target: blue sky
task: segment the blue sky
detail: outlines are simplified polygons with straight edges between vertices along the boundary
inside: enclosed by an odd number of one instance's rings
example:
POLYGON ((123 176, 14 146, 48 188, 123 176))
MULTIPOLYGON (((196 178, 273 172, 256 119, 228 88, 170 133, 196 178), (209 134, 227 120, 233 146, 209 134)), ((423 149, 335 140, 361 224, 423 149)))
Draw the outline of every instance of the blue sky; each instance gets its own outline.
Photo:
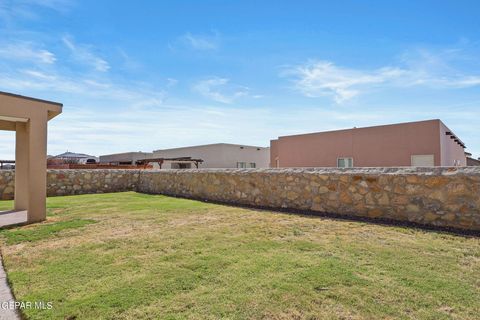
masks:
MULTIPOLYGON (((479 1, 362 1, 171 1, 0 0, 0 90, 62 102, 65 112, 50 122, 48 154, 57 154, 67 150, 97 155, 106 153, 157 149, 207 143, 224 142, 268 146, 270 139, 282 135, 437 118, 442 119, 465 143, 474 156, 480 156, 480 26, 479 1)), ((13 134, 4 132, 0 136, 0 158, 13 158, 14 148, 13 134)))

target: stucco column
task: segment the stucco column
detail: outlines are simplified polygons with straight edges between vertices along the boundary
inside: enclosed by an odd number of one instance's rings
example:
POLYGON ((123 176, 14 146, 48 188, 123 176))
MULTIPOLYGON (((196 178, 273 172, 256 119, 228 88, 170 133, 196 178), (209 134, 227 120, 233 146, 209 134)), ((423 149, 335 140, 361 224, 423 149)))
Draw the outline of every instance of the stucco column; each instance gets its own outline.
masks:
POLYGON ((29 150, 28 146, 29 142, 28 140, 27 123, 20 122, 16 122, 16 137, 15 160, 15 183, 14 206, 14 210, 26 210, 28 207, 28 173, 29 171, 28 166, 29 150))
POLYGON ((28 223, 46 220, 46 166, 47 144, 47 112, 43 111, 39 116, 32 119, 28 122, 28 146, 29 154, 28 165, 29 169, 28 180, 28 223))

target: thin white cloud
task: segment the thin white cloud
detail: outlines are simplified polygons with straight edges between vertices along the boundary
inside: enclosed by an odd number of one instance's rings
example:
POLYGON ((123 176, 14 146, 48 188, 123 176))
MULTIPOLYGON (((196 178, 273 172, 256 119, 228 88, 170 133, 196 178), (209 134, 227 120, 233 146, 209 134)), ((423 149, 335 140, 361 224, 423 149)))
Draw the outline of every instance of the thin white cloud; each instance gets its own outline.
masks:
POLYGON ((470 68, 463 66, 461 69, 456 67, 457 63, 463 64, 471 59, 470 54, 467 54, 461 47, 438 50, 434 52, 422 48, 405 52, 401 56, 400 62, 404 64, 404 69, 408 72, 401 82, 396 83, 397 85, 410 86, 422 85, 427 87, 443 89, 448 88, 454 89, 465 88, 480 85, 480 72, 477 67, 470 68), (468 70, 468 74, 461 70, 468 70))
POLYGON ((34 70, 24 69, 26 70, 21 70, 22 73, 30 77, 32 77, 36 78, 40 80, 47 81, 53 81, 57 78, 55 76, 51 75, 45 73, 40 71, 34 70))
MULTIPOLYGON (((54 54, 41 49, 41 45, 32 41, 18 41, 7 43, 0 42, 0 62, 4 59, 16 59, 5 63, 0 63, 0 88, 6 90, 31 96, 31 95, 47 93, 53 97, 77 96, 81 100, 98 100, 106 105, 117 106, 134 106, 138 109, 143 108, 157 108, 163 101, 166 93, 164 89, 154 85, 119 79, 110 73, 88 73, 78 69, 77 65, 70 67, 66 61, 56 64, 56 59, 54 54)), ((71 50, 75 58, 91 64, 99 71, 106 71, 109 67, 108 63, 91 53, 88 46, 75 44, 71 38, 67 36, 62 39, 67 47, 71 50)))
POLYGON ((109 79, 103 79, 87 78, 79 74, 71 75, 62 74, 54 72, 47 72, 29 69, 22 69, 18 72, 14 70, 10 72, 0 70, 0 89, 30 95, 35 92, 48 92, 56 96, 60 95, 77 96, 85 100, 97 100, 104 103, 121 107, 130 106, 134 106, 137 108, 154 108, 159 106, 163 102, 165 95, 165 91, 161 88, 154 88, 136 83, 122 83, 109 79))
POLYGON ((225 78, 215 77, 205 79, 198 82, 193 86, 193 90, 203 96, 218 102, 229 104, 233 102, 238 98, 243 97, 248 95, 249 89, 246 87, 237 85, 233 85, 229 83, 229 79, 225 78))
POLYGON ((44 7, 53 10, 64 13, 69 11, 74 5, 76 1, 70 0, 23 0, 19 1, 22 2, 27 5, 32 6, 30 5, 44 7))
POLYGON ((380 84, 402 75, 405 72, 399 69, 388 68, 384 68, 368 72, 358 70, 339 67, 332 62, 324 61, 318 61, 299 66, 289 70, 286 74, 295 76, 295 87, 306 96, 310 97, 327 96, 333 96, 334 100, 338 103, 348 100, 360 94, 362 86, 380 84))
POLYGON ((94 54, 91 47, 87 45, 77 44, 74 41, 71 36, 63 36, 62 40, 64 44, 71 52, 75 60, 85 64, 92 67, 96 70, 101 72, 105 72, 109 70, 110 66, 108 62, 102 58, 94 54))
POLYGON ((27 61, 36 64, 53 64, 56 60, 55 55, 51 52, 47 50, 40 48, 36 47, 33 43, 29 42, 16 42, 12 43, 2 43, 0 46, 0 57, 4 59, 12 60, 17 61, 27 61))
POLYGON ((0 22, 2 21, 7 24, 11 24, 15 21, 21 19, 34 20, 39 18, 38 12, 38 8, 46 8, 62 14, 65 14, 69 12, 75 4, 75 0, 2 0, 0 3, 0 22))
POLYGON ((212 35, 207 35, 193 34, 188 32, 183 35, 179 37, 178 42, 183 45, 196 50, 200 50, 205 51, 218 49, 220 42, 220 35, 216 32, 212 35))
POLYGON ((111 88, 111 85, 108 83, 98 81, 91 79, 84 79, 82 82, 85 84, 94 88, 98 88, 103 90, 111 88))
POLYGON ((480 84, 480 76, 469 76, 461 79, 455 80, 457 81, 450 82, 450 86, 454 86, 460 88, 475 86, 479 86, 480 84))
POLYGON ((311 61, 304 64, 288 68, 281 73, 282 76, 292 77, 294 88, 306 96, 311 97, 329 96, 333 98, 336 103, 342 103, 370 90, 379 87, 409 87, 422 86, 437 89, 455 89, 471 87, 480 85, 480 74, 467 75, 454 68, 445 57, 422 50, 416 54, 403 56, 401 66, 388 66, 371 70, 357 69, 338 66, 331 61, 311 61))
POLYGON ((129 71, 137 71, 143 68, 142 64, 140 63, 129 55, 124 49, 120 48, 118 48, 118 52, 123 62, 123 68, 129 71))
POLYGON ((167 81, 167 88, 171 88, 176 86, 177 85, 179 81, 177 79, 173 78, 168 78, 166 79, 167 81))

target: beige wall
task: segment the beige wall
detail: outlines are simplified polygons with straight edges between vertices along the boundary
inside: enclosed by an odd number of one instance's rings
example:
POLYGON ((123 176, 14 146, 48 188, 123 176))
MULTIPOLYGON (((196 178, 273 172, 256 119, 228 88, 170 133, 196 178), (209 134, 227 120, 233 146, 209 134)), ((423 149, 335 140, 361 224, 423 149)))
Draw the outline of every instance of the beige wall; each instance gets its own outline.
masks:
POLYGON ((121 162, 131 162, 134 166, 135 162, 135 161, 150 158, 152 158, 153 154, 154 153, 148 152, 127 152, 125 153, 119 153, 115 154, 101 155, 99 158, 100 163, 121 162))
POLYGON ((411 155, 434 155, 434 166, 451 165, 451 158, 460 159, 464 163, 463 149, 459 146, 452 145, 450 141, 444 141, 446 137, 439 137, 439 133, 445 125, 438 120, 423 121, 389 125, 333 131, 281 137, 271 142, 271 166, 275 168, 275 158, 279 159, 280 167, 337 167, 337 157, 352 157, 354 167, 386 167, 411 166, 411 155))
MULTIPOLYGON (((157 150, 153 152, 153 158, 191 157, 204 160, 204 162, 199 165, 199 168, 237 168, 237 162, 255 163, 257 168, 265 168, 269 167, 269 158, 270 154, 269 149, 270 148, 231 144, 212 144, 208 145, 205 145, 171 149, 157 150)), ((162 167, 162 169, 170 169, 170 163, 165 163, 162 167)))

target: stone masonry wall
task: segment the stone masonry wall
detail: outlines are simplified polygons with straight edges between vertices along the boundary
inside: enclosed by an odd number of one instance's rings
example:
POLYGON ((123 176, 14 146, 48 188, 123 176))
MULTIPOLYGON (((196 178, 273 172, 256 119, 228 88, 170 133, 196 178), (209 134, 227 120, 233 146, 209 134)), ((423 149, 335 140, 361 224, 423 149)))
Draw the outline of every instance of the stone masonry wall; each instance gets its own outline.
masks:
POLYGON ((386 168, 340 169, 333 168, 319 169, 265 169, 245 170, 237 169, 144 171, 140 173, 139 192, 163 194, 230 203, 276 208, 294 209, 360 217, 378 218, 422 224, 463 229, 480 230, 480 168, 466 167, 464 168, 386 168))
POLYGON ((132 191, 136 190, 139 177, 139 170, 121 170, 95 169, 87 170, 83 169, 73 170, 47 170, 47 196, 57 196, 68 195, 117 192, 132 191))
POLYGON ((14 195, 14 182, 15 178, 14 174, 14 170, 0 170, 0 199, 3 200, 8 200, 13 199, 14 195))
MULTIPOLYGON (((462 168, 380 168, 346 169, 327 168, 323 169, 218 169, 182 170, 48 170, 47 179, 47 196, 52 196, 129 191, 179 196, 197 199, 253 206, 311 211, 340 215, 386 219, 411 222, 422 224, 480 231, 480 167, 466 167, 462 168)), ((13 199, 14 171, 2 170, 0 174, 0 198, 5 199, 13 199)))
MULTIPOLYGON (((54 196, 73 195, 95 193, 103 193, 129 191, 136 190, 139 177, 139 170, 47 170, 47 196, 54 196)), ((0 170, 0 196, 2 200, 9 200, 14 198, 14 170, 0 170)))

